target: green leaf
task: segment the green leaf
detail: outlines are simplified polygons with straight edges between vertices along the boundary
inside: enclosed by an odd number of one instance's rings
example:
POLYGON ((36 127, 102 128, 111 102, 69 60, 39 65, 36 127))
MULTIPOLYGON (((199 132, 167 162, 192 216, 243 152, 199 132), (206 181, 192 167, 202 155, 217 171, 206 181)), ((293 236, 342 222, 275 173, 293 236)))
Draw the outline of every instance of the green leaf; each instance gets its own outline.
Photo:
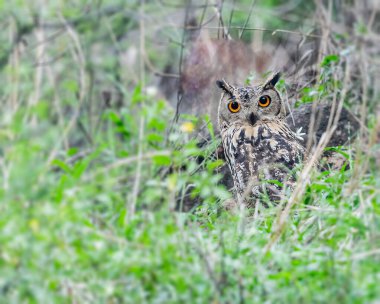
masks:
POLYGON ((324 57, 321 63, 321 67, 327 67, 331 66, 332 63, 337 63, 340 59, 339 55, 333 54, 329 55, 328 55, 324 57))
POLYGON ((333 151, 340 154, 348 160, 350 158, 349 154, 344 151, 343 151, 341 146, 337 147, 327 147, 323 150, 326 151, 333 151))
POLYGON ((145 98, 142 93, 142 90, 141 85, 137 85, 135 88, 133 93, 131 99, 132 104, 136 104, 142 102, 145 98))
POLYGON ((212 122, 211 121, 209 115, 205 115, 204 117, 205 123, 206 121, 207 128, 211 137, 212 141, 213 140, 215 139, 215 135, 212 122))
POLYGON ((158 131, 164 131, 166 127, 166 122, 160 118, 154 117, 148 122, 147 126, 148 128, 157 130, 158 131))
POLYGON ((52 166, 56 166, 60 168, 67 173, 71 173, 72 172, 72 168, 67 164, 61 160, 57 159, 54 159, 51 163, 52 166))
POLYGON ((276 180, 268 180, 266 181, 270 184, 273 184, 278 186, 283 187, 283 185, 280 181, 276 180))
POLYGON ((209 162, 207 164, 207 169, 212 171, 213 170, 223 165, 224 163, 224 161, 219 159, 211 162, 209 162))
POLYGON ((171 163, 171 157, 167 155, 155 155, 157 156, 153 156, 152 159, 155 164, 159 166, 169 166, 171 163))
POLYGON ((161 134, 155 133, 151 133, 146 135, 146 139, 150 142, 161 142, 165 139, 164 138, 161 134))
POLYGON ((67 90, 74 93, 78 91, 79 87, 79 86, 77 82, 77 81, 70 79, 67 80, 63 82, 63 87, 67 90))
POLYGON ((73 148, 69 148, 67 151, 67 155, 70 157, 71 157, 78 153, 79 149, 75 147, 71 147, 73 148))

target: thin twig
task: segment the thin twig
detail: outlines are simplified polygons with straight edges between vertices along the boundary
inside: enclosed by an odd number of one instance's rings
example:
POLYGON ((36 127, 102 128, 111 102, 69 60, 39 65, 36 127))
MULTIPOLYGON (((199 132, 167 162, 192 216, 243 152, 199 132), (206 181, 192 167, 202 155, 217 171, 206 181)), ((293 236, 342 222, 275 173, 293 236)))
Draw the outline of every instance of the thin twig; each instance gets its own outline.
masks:
MULTIPOLYGON (((321 36, 316 34, 309 34, 302 32, 298 31, 294 31, 282 29, 271 29, 255 27, 247 27, 235 26, 231 26, 230 29, 238 29, 246 31, 257 31, 270 32, 273 34, 271 35, 276 35, 278 33, 283 33, 296 35, 314 38, 321 38, 321 36)), ((219 27, 211 26, 203 26, 202 29, 210 29, 217 30, 221 29, 219 27)), ((190 30, 194 29, 199 27, 191 26, 185 26, 184 28, 188 30, 190 30)), ((178 27, 182 27, 180 26, 175 26, 178 27)))
POLYGON ((231 24, 232 26, 232 21, 235 9, 235 1, 237 0, 233 0, 232 5, 230 16, 229 20, 228 25, 227 33, 230 34, 231 24))
POLYGON ((176 111, 170 128, 170 132, 174 126, 175 123, 178 122, 179 116, 180 108, 183 98, 183 93, 181 87, 182 67, 183 61, 183 57, 185 45, 186 27, 187 27, 189 16, 189 8, 191 5, 191 0, 188 0, 188 5, 186 9, 185 14, 183 29, 181 41, 180 54, 178 70, 179 79, 178 84, 179 86, 177 92, 177 96, 176 111))
MULTIPOLYGON (((143 114, 140 119, 139 130, 138 147, 138 151, 135 177, 133 187, 132 194, 127 196, 126 207, 127 210, 125 218, 125 223, 129 222, 134 217, 137 203, 138 196, 140 185, 142 165, 143 146, 144 136, 144 131, 145 119, 143 114)), ((140 79, 140 83, 143 88, 145 87, 145 66, 144 62, 145 46, 145 22, 144 18, 140 18, 140 79)), ((141 0, 140 11, 140 15, 143 15, 144 11, 144 0, 141 0)))
POLYGON ((239 36, 239 39, 241 39, 243 34, 244 34, 244 32, 247 28, 248 23, 251 17, 251 15, 253 11, 254 6, 256 2, 256 0, 252 0, 251 6, 249 12, 249 13, 245 22, 242 28, 241 28, 242 30, 239 36))
POLYGON ((64 130, 63 130, 61 138, 57 142, 57 143, 47 159, 46 167, 49 167, 50 163, 56 156, 60 148, 62 143, 67 137, 67 136, 77 122, 79 116, 86 92, 86 75, 85 68, 86 62, 85 58, 79 38, 77 33, 67 21, 60 13, 60 18, 65 27, 67 32, 69 36, 73 41, 75 50, 72 51, 72 55, 77 63, 79 68, 79 79, 80 85, 78 103, 72 118, 64 130))
POLYGON ((139 135, 138 154, 136 160, 136 169, 135 178, 133 186, 132 194, 127 196, 127 201, 126 203, 128 212, 126 214, 126 222, 129 222, 133 217, 134 216, 137 203, 137 201, 140 185, 142 165, 143 145, 144 129, 144 125, 145 121, 143 116, 140 119, 139 131, 139 135))
POLYGON ((164 151, 153 151, 145 153, 140 155, 136 155, 129 157, 120 159, 110 164, 105 166, 91 174, 87 175, 86 174, 83 180, 88 181, 100 175, 106 174, 108 172, 112 170, 117 168, 134 164, 140 159, 142 161, 146 160, 150 160, 154 157, 159 156, 169 156, 171 155, 171 151, 167 150, 162 150, 164 151))
MULTIPOLYGON (((269 240, 265 247, 265 251, 269 252, 274 244, 275 244, 280 237, 284 230, 291 210, 301 199, 306 189, 306 187, 310 182, 310 178, 311 172, 313 168, 322 154, 326 146, 330 140, 335 131, 337 127, 343 104, 344 100, 345 100, 348 88, 349 70, 349 63, 346 66, 344 82, 338 106, 336 113, 331 113, 331 115, 334 115, 334 119, 333 123, 330 128, 325 131, 322 136, 318 144, 313 153, 309 158, 298 179, 298 182, 287 203, 284 209, 280 214, 277 220, 276 227, 269 240)), ((337 94, 337 88, 335 87, 334 94, 337 94)))

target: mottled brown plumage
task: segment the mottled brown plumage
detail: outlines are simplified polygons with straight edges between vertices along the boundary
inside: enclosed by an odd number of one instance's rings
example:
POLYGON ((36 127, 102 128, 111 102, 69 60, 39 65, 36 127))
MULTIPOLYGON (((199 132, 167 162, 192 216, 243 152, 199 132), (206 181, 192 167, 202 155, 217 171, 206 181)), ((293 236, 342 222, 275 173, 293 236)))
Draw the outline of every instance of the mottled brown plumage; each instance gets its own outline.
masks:
POLYGON ((279 93, 274 87, 280 76, 278 72, 268 79, 263 85, 252 87, 235 87, 224 81, 217 81, 217 85, 224 91, 220 101, 218 114, 219 124, 225 155, 233 177, 237 199, 239 203, 243 203, 251 207, 266 194, 272 202, 280 201, 284 188, 292 188, 295 181, 295 169, 303 160, 305 151, 295 135, 285 122, 285 109, 279 93))

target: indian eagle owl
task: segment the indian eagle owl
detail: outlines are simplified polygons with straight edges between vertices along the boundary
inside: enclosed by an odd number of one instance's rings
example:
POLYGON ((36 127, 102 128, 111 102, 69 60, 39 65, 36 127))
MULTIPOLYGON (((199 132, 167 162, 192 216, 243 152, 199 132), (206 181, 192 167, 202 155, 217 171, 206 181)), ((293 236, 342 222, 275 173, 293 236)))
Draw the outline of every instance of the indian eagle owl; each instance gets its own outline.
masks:
POLYGON ((283 190, 285 186, 292 188, 295 182, 295 167, 302 162, 305 152, 303 147, 298 141, 297 137, 288 126, 285 121, 286 111, 280 95, 275 86, 280 77, 280 73, 275 73, 262 85, 251 87, 236 87, 221 79, 216 82, 217 86, 223 90, 218 109, 218 122, 225 154, 233 179, 238 202, 243 203, 250 207, 254 206, 256 202, 266 195, 271 202, 277 202, 281 199, 283 190))

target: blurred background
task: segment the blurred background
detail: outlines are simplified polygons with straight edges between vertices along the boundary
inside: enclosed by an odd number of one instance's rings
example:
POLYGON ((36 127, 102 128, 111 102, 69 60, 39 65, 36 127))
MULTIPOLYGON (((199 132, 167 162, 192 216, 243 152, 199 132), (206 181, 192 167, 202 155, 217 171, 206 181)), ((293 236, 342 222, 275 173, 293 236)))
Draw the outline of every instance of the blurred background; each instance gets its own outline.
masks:
MULTIPOLYGON (((162 0, 0 1, 0 70, 2 107, 0 113, 0 300, 5 303, 82 303, 197 302, 202 303, 265 302, 376 302, 379 298, 380 182, 378 170, 380 163, 380 2, 376 0, 293 1, 271 0, 162 0), (282 231, 275 251, 267 251, 275 230, 278 210, 262 210, 254 222, 245 215, 226 213, 221 205, 232 198, 231 185, 223 160, 216 118, 220 95, 214 81, 223 78, 236 85, 257 85, 273 71, 281 71, 283 75, 279 85, 295 130, 309 131, 311 107, 321 108, 321 121, 328 120, 336 104, 343 111, 328 147, 342 156, 345 164, 334 170, 330 167, 321 173, 316 172, 289 217, 289 229, 282 231)), ((326 128, 311 128, 309 149, 326 132, 326 128)))

